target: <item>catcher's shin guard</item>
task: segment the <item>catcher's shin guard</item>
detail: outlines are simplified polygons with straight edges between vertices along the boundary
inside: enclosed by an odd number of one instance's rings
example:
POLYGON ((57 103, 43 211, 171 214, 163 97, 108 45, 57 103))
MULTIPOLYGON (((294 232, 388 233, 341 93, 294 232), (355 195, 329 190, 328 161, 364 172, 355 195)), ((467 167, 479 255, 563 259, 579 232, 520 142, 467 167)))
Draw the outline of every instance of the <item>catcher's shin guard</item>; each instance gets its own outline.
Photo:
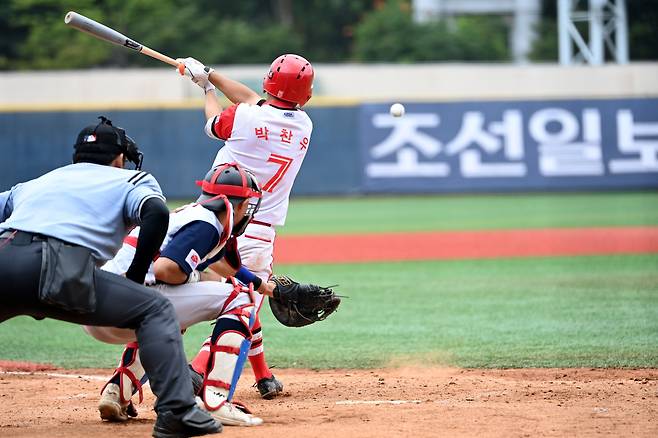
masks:
POLYGON ((210 357, 210 351, 211 337, 208 337, 203 343, 201 348, 190 364, 191 368, 195 371, 200 374, 205 374, 210 357))
POLYGON ((238 360, 241 346, 243 341, 251 336, 247 325, 244 320, 245 315, 240 308, 236 312, 232 312, 237 318, 227 315, 223 315, 217 320, 211 340, 209 361, 208 361, 200 396, 197 400, 198 404, 210 412, 213 417, 224 425, 253 426, 262 424, 262 419, 253 416, 245 406, 237 402, 230 402, 229 397, 232 387, 236 384, 245 362, 238 360))
POLYGON ((102 419, 110 421, 124 421, 131 417, 137 417, 137 412, 132 403, 131 399, 133 394, 139 392, 139 402, 141 403, 143 398, 142 387, 143 382, 147 379, 145 371, 141 363, 138 353, 138 344, 134 342, 126 345, 118 366, 111 378, 101 391, 101 397, 98 408, 102 419))

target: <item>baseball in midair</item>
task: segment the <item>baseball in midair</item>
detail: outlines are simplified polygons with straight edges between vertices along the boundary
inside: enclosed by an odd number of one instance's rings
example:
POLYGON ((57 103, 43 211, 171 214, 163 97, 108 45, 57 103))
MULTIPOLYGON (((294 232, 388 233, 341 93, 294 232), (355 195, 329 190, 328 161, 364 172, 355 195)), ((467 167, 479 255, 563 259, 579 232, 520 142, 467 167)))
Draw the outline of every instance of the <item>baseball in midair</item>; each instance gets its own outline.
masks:
POLYGON ((405 110, 404 106, 400 103, 395 103, 391 106, 389 111, 391 116, 396 117, 400 117, 404 115, 405 111, 405 110))

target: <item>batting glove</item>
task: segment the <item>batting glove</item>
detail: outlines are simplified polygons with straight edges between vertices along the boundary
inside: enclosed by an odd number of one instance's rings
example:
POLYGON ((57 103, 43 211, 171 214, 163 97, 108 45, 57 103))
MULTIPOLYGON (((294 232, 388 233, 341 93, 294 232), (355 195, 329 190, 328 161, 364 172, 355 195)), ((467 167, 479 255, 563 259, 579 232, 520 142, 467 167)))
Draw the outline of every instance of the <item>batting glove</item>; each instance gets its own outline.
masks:
POLYGON ((194 58, 189 57, 184 59, 179 58, 177 61, 185 66, 184 73, 188 77, 196 84, 206 92, 215 90, 215 86, 209 81, 209 74, 214 70, 211 68, 204 65, 194 58))

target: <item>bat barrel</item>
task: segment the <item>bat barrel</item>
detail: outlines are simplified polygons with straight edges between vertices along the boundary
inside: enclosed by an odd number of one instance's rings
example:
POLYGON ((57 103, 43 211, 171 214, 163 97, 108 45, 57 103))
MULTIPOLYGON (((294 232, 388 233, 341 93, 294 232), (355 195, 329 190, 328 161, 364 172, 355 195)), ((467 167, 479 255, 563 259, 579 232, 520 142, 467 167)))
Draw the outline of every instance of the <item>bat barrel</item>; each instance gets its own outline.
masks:
POLYGON ((119 32, 80 14, 70 11, 65 16, 64 23, 81 31, 88 33, 97 38, 138 51, 142 50, 142 45, 132 40, 119 32))
POLYGON ((173 66, 177 67, 182 76, 184 66, 173 59, 161 53, 151 49, 129 38, 113 29, 75 12, 71 11, 65 15, 64 22, 68 25, 102 40, 115 44, 123 46, 159 60, 173 66))
POLYGON ((72 20, 75 13, 73 12, 68 12, 65 16, 64 20, 65 24, 67 24, 68 25, 71 21, 72 20))

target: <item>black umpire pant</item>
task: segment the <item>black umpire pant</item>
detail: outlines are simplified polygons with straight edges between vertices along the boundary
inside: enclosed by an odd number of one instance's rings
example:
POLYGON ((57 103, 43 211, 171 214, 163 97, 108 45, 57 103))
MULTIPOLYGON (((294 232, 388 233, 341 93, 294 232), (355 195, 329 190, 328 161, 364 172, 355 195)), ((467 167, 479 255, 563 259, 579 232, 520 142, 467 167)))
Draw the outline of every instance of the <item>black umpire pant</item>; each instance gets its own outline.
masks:
POLYGON ((179 325, 172 306, 167 298, 156 292, 122 277, 96 268, 94 274, 96 293, 96 310, 91 313, 81 314, 65 310, 41 302, 38 297, 42 258, 42 241, 34 240, 27 244, 18 245, 12 240, 0 238, 0 323, 17 315, 28 315, 41 319, 46 317, 83 325, 110 326, 135 330, 138 342, 141 361, 149 377, 151 389, 157 397, 156 411, 161 412, 169 410, 180 412, 195 404, 192 385, 183 348, 179 325))

